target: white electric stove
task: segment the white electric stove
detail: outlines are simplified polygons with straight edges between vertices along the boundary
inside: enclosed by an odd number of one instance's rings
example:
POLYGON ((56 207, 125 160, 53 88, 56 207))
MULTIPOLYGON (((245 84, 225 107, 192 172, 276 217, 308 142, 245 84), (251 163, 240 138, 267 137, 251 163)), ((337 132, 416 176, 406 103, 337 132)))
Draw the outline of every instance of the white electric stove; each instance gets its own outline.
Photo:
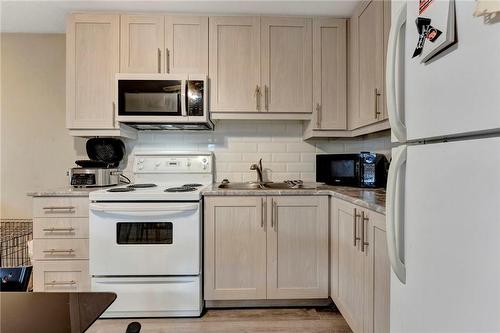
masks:
POLYGON ((213 183, 213 158, 211 153, 182 153, 148 152, 136 154, 134 160, 134 183, 91 192, 90 197, 90 251, 89 266, 93 291, 111 291, 117 293, 117 299, 101 317, 158 317, 199 316, 202 310, 201 243, 201 190, 213 183))

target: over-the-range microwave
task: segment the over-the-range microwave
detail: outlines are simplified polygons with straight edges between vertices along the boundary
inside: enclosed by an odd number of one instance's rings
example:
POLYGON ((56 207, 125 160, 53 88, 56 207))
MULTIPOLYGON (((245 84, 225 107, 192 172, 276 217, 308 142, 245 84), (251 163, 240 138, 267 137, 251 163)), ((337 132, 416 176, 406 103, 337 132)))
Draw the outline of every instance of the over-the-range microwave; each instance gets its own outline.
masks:
POLYGON ((115 103, 117 107, 115 111, 117 121, 142 130, 165 130, 174 129, 203 130, 212 129, 213 125, 209 118, 208 105, 207 75, 157 74, 116 73, 115 103))

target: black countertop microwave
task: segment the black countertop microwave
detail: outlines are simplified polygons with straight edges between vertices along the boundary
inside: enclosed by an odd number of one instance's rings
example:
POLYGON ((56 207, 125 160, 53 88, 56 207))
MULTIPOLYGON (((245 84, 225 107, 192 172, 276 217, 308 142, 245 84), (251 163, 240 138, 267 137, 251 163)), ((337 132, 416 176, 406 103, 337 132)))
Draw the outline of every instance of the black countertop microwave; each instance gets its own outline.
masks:
POLYGON ((366 152, 362 152, 357 154, 320 154, 316 155, 316 181, 325 183, 329 185, 351 186, 371 188, 382 187, 386 187, 388 163, 387 158, 382 154, 366 152))

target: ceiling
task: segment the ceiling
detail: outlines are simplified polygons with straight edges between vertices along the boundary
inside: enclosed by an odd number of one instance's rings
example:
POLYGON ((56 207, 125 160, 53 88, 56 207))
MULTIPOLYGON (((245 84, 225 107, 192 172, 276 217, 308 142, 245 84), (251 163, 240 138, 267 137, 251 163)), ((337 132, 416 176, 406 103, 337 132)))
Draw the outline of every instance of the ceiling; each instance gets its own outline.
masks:
POLYGON ((2 32, 58 33, 65 33, 65 16, 69 13, 76 11, 99 11, 160 12, 185 13, 221 14, 227 15, 232 14, 291 15, 319 15, 341 17, 349 17, 357 4, 359 0, 329 0, 315 1, 311 0, 299 1, 270 1, 262 0, 242 1, 232 0, 218 1, 200 0, 196 1, 182 0, 156 1, 101 1, 97 0, 86 1, 10 1, 1 0, 0 6, 1 14, 1 23, 0 27, 2 32))

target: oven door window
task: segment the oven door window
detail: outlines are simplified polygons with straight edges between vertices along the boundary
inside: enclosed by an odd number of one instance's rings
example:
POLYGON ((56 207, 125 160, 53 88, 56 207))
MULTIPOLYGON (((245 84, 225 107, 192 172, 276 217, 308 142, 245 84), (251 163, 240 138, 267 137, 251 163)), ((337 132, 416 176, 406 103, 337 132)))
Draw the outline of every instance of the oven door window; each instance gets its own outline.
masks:
POLYGON ((181 116, 182 80, 120 80, 118 83, 118 114, 125 116, 130 115, 171 116, 181 116))
POLYGON ((118 222, 116 228, 116 243, 122 245, 145 244, 173 244, 173 222, 150 222, 146 223, 140 222, 118 222))

